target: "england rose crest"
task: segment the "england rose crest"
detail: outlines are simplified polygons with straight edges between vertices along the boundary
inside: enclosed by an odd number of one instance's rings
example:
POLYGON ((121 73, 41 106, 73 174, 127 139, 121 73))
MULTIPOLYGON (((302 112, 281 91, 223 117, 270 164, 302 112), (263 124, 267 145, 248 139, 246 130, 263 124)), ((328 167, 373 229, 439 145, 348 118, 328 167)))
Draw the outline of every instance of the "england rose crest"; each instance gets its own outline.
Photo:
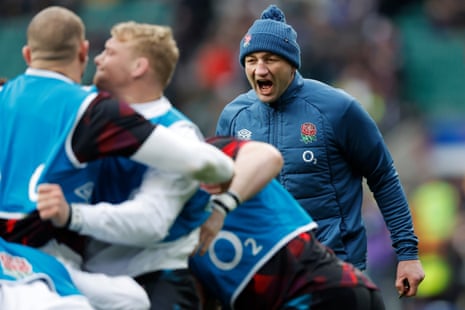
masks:
POLYGON ((247 47, 249 45, 252 38, 253 37, 249 34, 246 34, 244 38, 243 47, 247 47))
POLYGON ((312 123, 303 123, 301 126, 301 140, 306 144, 316 141, 317 139, 316 134, 317 136, 317 130, 316 126, 312 123))

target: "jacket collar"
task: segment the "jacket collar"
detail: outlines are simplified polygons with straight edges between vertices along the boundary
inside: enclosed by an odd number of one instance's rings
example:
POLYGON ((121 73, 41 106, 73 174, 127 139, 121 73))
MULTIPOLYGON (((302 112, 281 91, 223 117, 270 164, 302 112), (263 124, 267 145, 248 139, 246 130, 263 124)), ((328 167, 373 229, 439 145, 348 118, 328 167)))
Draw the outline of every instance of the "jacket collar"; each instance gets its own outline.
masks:
POLYGON ((304 80, 301 74, 297 71, 296 72, 294 78, 291 83, 283 94, 279 97, 277 101, 270 103, 269 105, 274 108, 278 108, 283 106, 289 103, 291 99, 295 97, 297 92, 301 89, 304 83, 304 80))

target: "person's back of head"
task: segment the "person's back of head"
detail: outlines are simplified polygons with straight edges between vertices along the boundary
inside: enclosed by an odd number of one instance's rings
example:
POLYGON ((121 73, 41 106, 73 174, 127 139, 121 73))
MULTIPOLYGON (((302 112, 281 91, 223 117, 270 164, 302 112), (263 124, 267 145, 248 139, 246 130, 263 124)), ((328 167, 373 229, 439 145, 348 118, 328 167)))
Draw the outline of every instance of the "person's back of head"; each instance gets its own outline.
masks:
POLYGON ((81 18, 71 11, 65 8, 57 6, 52 6, 44 9, 34 16, 27 29, 27 45, 30 50, 30 61, 41 64, 50 62, 62 64, 67 64, 77 59, 81 43, 85 40, 85 28, 81 18))
POLYGON ((162 87, 166 88, 170 81, 174 73, 179 57, 179 50, 173 36, 172 29, 167 26, 139 23, 130 21, 117 24, 111 29, 111 35, 119 41, 124 42, 130 42, 131 47, 136 56, 145 57, 149 60, 151 68, 162 87))

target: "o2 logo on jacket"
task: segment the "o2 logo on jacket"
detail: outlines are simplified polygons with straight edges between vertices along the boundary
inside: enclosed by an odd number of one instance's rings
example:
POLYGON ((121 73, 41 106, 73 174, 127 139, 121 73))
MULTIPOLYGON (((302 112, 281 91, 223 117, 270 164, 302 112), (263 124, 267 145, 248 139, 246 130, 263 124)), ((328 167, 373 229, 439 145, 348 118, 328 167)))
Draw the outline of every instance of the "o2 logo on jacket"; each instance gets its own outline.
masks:
POLYGON ((302 158, 304 162, 309 163, 317 164, 317 159, 315 157, 314 153, 310 150, 305 150, 302 154, 302 158))

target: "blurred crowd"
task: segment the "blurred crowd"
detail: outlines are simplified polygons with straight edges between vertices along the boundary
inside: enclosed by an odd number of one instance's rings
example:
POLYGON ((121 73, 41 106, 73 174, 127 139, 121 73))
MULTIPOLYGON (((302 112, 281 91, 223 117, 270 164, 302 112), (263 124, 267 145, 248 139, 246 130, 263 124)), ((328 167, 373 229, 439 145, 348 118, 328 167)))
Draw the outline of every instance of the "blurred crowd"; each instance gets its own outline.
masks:
MULTIPOLYGON (((249 26, 266 6, 275 2, 286 14, 287 22, 296 29, 302 53, 302 75, 329 83, 344 89, 356 97, 376 120, 390 147, 410 202, 417 234, 420 239, 420 255, 426 275, 416 299, 398 299, 394 288, 395 258, 390 241, 372 197, 367 196, 364 216, 369 232, 368 272, 384 291, 387 308, 394 310, 452 310, 465 309, 465 159, 465 0, 332 0, 283 0, 279 1, 257 0, 159 0, 145 1, 101 0, 97 1, 71 0, 0 0, 0 55, 6 54, 5 32, 6 27, 48 5, 56 4, 65 6, 85 15, 90 10, 108 16, 119 7, 118 21, 124 20, 128 7, 137 6, 129 12, 136 14, 125 18, 143 22, 159 23, 172 25, 181 53, 181 59, 167 95, 175 105, 197 123, 207 137, 214 134, 217 118, 225 104, 249 87, 238 59, 239 42, 249 26), (161 9, 157 15, 146 8, 161 9), (144 20, 139 20, 137 13, 143 14, 144 20)), ((101 50, 111 25, 88 18, 89 36, 94 55, 101 50)), ((13 77, 25 68, 16 66, 16 72, 0 72, 0 76, 13 77)), ((87 76, 92 76, 93 66, 91 62, 87 76)), ((17 38, 20 47, 24 42, 24 38, 17 38)))

